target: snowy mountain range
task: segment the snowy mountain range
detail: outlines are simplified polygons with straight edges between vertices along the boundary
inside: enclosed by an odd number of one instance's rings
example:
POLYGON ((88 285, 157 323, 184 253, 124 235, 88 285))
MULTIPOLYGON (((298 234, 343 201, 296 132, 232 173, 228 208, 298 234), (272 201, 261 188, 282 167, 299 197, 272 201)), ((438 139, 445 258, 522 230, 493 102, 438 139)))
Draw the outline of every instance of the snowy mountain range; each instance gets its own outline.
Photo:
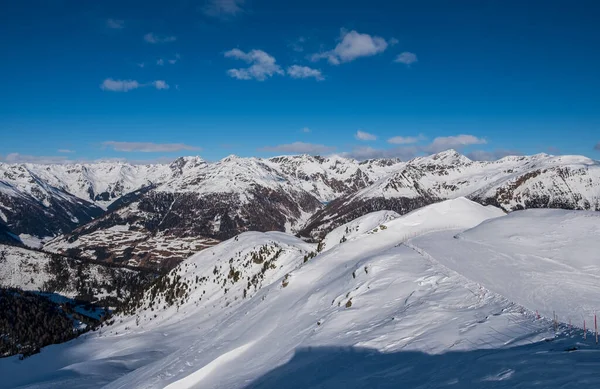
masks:
POLYGON ((133 265, 148 264, 159 266, 164 261, 176 263, 198 249, 193 243, 202 238, 206 247, 244 231, 281 231, 297 233, 307 238, 320 239, 335 227, 373 211, 388 210, 403 214, 428 204, 464 196, 480 203, 495 205, 507 211, 526 208, 556 208, 600 210, 600 163, 585 157, 537 155, 504 158, 493 162, 472 161, 452 149, 441 153, 404 162, 394 159, 380 159, 361 161, 335 156, 325 158, 316 156, 282 156, 268 159, 229 157, 211 164, 198 157, 182 157, 169 164, 145 165, 110 163, 64 165, 0 164, 0 222, 16 236, 56 237, 45 246, 49 250, 89 258, 102 257, 109 261, 133 265), (166 248, 175 236, 182 246, 166 248))

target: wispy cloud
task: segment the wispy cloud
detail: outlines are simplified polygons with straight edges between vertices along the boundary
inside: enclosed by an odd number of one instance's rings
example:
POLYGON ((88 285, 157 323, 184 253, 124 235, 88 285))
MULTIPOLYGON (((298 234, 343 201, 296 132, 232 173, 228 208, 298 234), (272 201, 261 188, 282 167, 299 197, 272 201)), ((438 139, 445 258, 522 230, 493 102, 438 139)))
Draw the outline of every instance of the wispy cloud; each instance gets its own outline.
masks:
POLYGON ((467 154, 467 157, 472 160, 483 161, 494 161, 502 158, 508 156, 519 156, 524 154, 516 150, 512 150, 499 149, 490 151, 477 150, 467 154))
MULTIPOLYGON (((388 143, 402 145, 397 147, 389 148, 357 147, 351 151, 343 153, 342 155, 358 159, 387 158, 399 158, 406 160, 413 158, 420 155, 432 154, 451 149, 461 150, 472 145, 486 144, 487 140, 471 135, 462 134, 460 135, 434 138, 432 142, 422 145, 415 144, 427 138, 421 134, 415 137, 395 137, 388 139, 388 143)), ((497 159, 507 155, 519 155, 519 151, 509 150, 496 150, 491 152, 481 151, 475 151, 470 154, 471 159, 484 160, 497 159)), ((356 138, 360 139, 357 132, 356 138)))
POLYGON ((202 9, 204 14, 211 17, 226 19, 239 14, 244 11, 242 7, 246 0, 208 0, 207 4, 202 9))
POLYGON ((151 86, 159 90, 165 89, 169 89, 169 85, 163 80, 159 80, 153 81, 149 83, 140 83, 135 80, 117 80, 110 78, 106 78, 99 87, 104 91, 119 92, 126 92, 143 87, 151 86))
POLYGON ((101 144, 105 147, 111 148, 116 151, 127 152, 174 152, 186 150, 190 151, 195 150, 193 151, 201 150, 201 147, 192 146, 181 143, 163 143, 141 142, 128 142, 106 141, 101 144))
POLYGON ((152 44, 165 43, 176 41, 176 37, 174 36, 159 35, 152 33, 147 33, 147 34, 143 36, 145 41, 152 44))
POLYGON ((365 132, 365 131, 358 130, 355 135, 355 138, 362 141, 373 141, 377 139, 377 136, 373 134, 365 132))
POLYGON ((61 164, 70 163, 74 162, 66 156, 40 156, 26 155, 18 153, 11 153, 3 157, 5 158, 0 157, 0 161, 3 161, 7 163, 23 163, 46 164, 61 164))
POLYGON ((488 142, 484 139, 471 135, 461 134, 461 135, 442 137, 438 137, 434 138, 433 142, 422 149, 426 152, 436 153, 450 149, 460 149, 466 146, 481 144, 485 144, 488 142))
POLYGON ((293 51, 298 52, 303 52, 304 50, 304 43, 306 42, 306 38, 305 38, 301 36, 297 39, 289 44, 289 47, 292 48, 293 51))
POLYGON ((242 80, 249 80, 254 79, 259 81, 263 81, 276 74, 282 75, 284 73, 280 66, 276 64, 276 61, 274 57, 261 50, 252 50, 247 53, 235 48, 224 53, 224 56, 228 58, 232 58, 244 61, 252 65, 246 68, 230 69, 226 73, 231 77, 242 80))
POLYGON ((293 65, 287 68, 287 74, 291 77, 297 79, 310 78, 314 78, 319 81, 324 80, 321 70, 312 68, 305 66, 293 65))
POLYGON ((307 127, 303 127, 305 128, 302 128, 302 132, 305 133, 310 133, 311 131, 311 129, 307 127))
POLYGON ((180 58, 180 54, 176 53, 174 59, 170 59, 167 61, 171 64, 174 64, 178 62, 179 61, 181 57, 180 58))
POLYGON ((332 152, 336 147, 331 147, 320 144, 314 144, 302 142, 295 142, 290 144, 284 144, 273 146, 267 146, 258 150, 264 152, 287 153, 312 154, 320 154, 332 152))
POLYGON ((360 160, 380 158, 398 158, 404 160, 408 160, 414 158, 420 151, 417 147, 411 146, 398 147, 386 149, 379 149, 367 146, 362 147, 355 147, 352 151, 348 152, 342 153, 343 156, 360 160))
POLYGON ((141 68, 144 68, 145 67, 145 63, 141 62, 143 63, 137 63, 136 65, 141 68))
POLYGON ((376 36, 372 36, 368 34, 361 34, 354 30, 351 31, 341 30, 340 41, 333 50, 314 54, 309 58, 315 62, 322 59, 327 59, 330 64, 337 65, 344 62, 349 62, 361 57, 373 56, 384 52, 388 46, 388 42, 383 38, 376 36))
POLYGON ((419 61, 418 60, 416 54, 409 52, 402 52, 402 53, 398 55, 394 61, 394 62, 398 63, 402 63, 408 66, 419 61))
POLYGON ((387 142, 391 144, 410 144, 417 143, 426 139, 425 135, 420 134, 417 136, 406 136, 408 137, 400 136, 396 136, 388 139, 387 142))
POLYGON ((161 58, 159 58, 156 63, 159 66, 163 66, 164 64, 164 60, 161 58))
POLYGON ((0 162, 13 163, 28 163, 49 165, 62 164, 89 163, 112 162, 117 162, 128 163, 137 165, 144 164, 163 164, 173 162, 173 157, 157 156, 153 158, 145 159, 117 158, 113 157, 108 158, 88 159, 83 158, 71 159, 66 156, 43 156, 27 155, 16 153, 12 153, 4 157, 0 156, 0 162))
POLYGON ((594 146, 594 150, 600 151, 600 142, 599 142, 594 146))
POLYGON ((124 20, 113 19, 111 18, 106 20, 106 27, 112 29, 122 29, 125 27, 125 23, 124 20))
POLYGON ((153 81, 152 84, 156 89, 160 90, 164 89, 168 89, 171 87, 163 80, 155 80, 157 81, 153 81))
POLYGON ((126 92, 138 88, 142 85, 138 81, 134 80, 115 80, 111 78, 106 78, 100 86, 101 89, 106 91, 121 92, 126 92))
POLYGON ((58 149, 57 151, 60 153, 75 153, 75 151, 74 150, 66 149, 58 149))

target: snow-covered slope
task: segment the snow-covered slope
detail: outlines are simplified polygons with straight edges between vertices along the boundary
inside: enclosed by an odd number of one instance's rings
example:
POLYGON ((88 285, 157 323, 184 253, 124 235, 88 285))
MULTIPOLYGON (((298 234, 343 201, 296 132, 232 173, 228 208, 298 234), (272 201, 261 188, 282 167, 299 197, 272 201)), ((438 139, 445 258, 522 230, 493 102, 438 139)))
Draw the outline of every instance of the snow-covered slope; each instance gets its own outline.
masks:
POLYGON ((326 203, 344 195, 348 195, 369 185, 403 165, 399 159, 383 159, 367 160, 362 162, 338 156, 332 156, 325 158, 317 156, 299 155, 297 156, 282 156, 271 158, 264 162, 280 172, 297 186, 312 194, 321 202, 326 203))
MULTIPOLYGON (((181 170, 169 180, 143 193, 127 205, 103 216, 69 234, 56 239, 45 246, 49 250, 63 252, 69 248, 77 248, 84 256, 100 247, 106 248, 109 257, 118 257, 120 261, 138 260, 132 251, 122 255, 123 245, 115 246, 112 238, 116 231, 122 236, 136 242, 142 242, 148 247, 156 236, 161 236, 162 241, 176 240, 180 238, 205 245, 210 245, 210 239, 227 239, 243 231, 253 230, 260 231, 295 231, 320 206, 320 202, 309 193, 297 187, 269 165, 258 159, 247 159, 231 156, 209 166, 203 164, 189 167, 190 161, 182 160, 181 170)), ((178 257, 179 261, 186 257, 167 253, 161 257, 178 257)), ((160 261, 160 256, 153 255, 153 261, 160 261)))
POLYGON ((25 234, 40 236, 50 236, 70 231, 77 226, 87 222, 103 213, 102 209, 95 205, 71 194, 60 188, 54 186, 47 182, 24 165, 13 165, 0 163, 0 222, 6 225, 14 235, 25 234))
POLYGON ((555 208, 600 210, 600 162, 578 156, 553 156, 541 154, 531 156, 507 157, 491 162, 472 161, 452 149, 432 156, 415 158, 402 166, 396 171, 362 190, 332 202, 324 209, 316 213, 308 222, 302 234, 317 236, 338 225, 367 213, 379 210, 393 210, 402 214, 427 204, 443 200, 465 196, 483 204, 495 205, 507 211, 529 208, 555 208))
MULTIPOLYGON (((148 291, 136 316, 118 318, 115 325, 71 342, 50 347, 22 362, 14 358, 0 360, 0 372, 7 387, 199 388, 297 388, 438 387, 445 384, 455 387, 567 387, 579 381, 597 386, 598 349, 580 339, 577 332, 559 334, 553 342, 538 342, 554 336, 551 322, 479 284, 476 272, 467 277, 447 268, 421 246, 439 246, 442 257, 444 244, 435 231, 451 230, 450 239, 460 242, 469 238, 507 240, 488 236, 498 231, 485 229, 510 219, 500 210, 460 198, 438 203, 382 223, 386 228, 370 229, 372 219, 380 223, 382 214, 363 219, 366 225, 357 228, 367 232, 308 257, 318 247, 285 234, 249 232, 205 250, 185 261, 148 291), (456 240, 452 236, 492 219, 456 240), (589 352, 564 352, 584 348, 589 352), (577 363, 577 375, 571 371, 577 363)), ((565 251, 574 244, 590 245, 591 234, 576 242, 569 239, 579 232, 565 227, 561 246, 565 251)), ((526 262, 516 262, 511 275, 498 271, 498 278, 512 278, 526 262)), ((549 221, 531 216, 531 226, 549 221)), ((490 253, 467 260, 485 262, 490 253)), ((544 231, 549 232, 556 225, 548 225, 544 231)), ((515 256, 521 248, 514 246, 515 256)))
POLYGON ((366 233, 374 233, 387 228, 386 223, 399 217, 400 215, 393 211, 377 211, 363 216, 336 228, 327 234, 321 243, 323 249, 327 250, 332 248, 337 245, 361 236, 366 233))
POLYGON ((62 236, 49 249, 61 251, 68 247, 90 254, 98 248, 109 250, 107 256, 125 261, 160 262, 162 257, 174 263, 190 253, 186 248, 145 258, 143 249, 140 255, 121 255, 128 247, 109 244, 116 228, 128 241, 151 242, 155 235, 191 239, 226 239, 247 230, 299 232, 303 237, 320 238, 335 227, 374 211, 389 210, 404 214, 420 207, 446 199, 465 196, 482 204, 491 204, 509 211, 526 208, 600 209, 600 163, 584 157, 537 155, 525 157, 508 157, 492 162, 474 162, 451 150, 403 162, 393 159, 379 159, 360 162, 342 157, 281 156, 269 159, 230 157, 210 164, 198 157, 182 157, 167 165, 132 165, 121 163, 107 163, 68 165, 18 165, 0 164, 0 218, 15 235, 50 236, 67 233, 81 225, 73 234, 62 236), (95 204, 109 210, 101 217, 102 211, 95 204))
POLYGON ((123 301, 135 287, 148 281, 136 271, 122 268, 110 267, 45 253, 24 248, 0 244, 0 288, 17 288, 22 290, 55 293, 66 298, 78 298, 92 302, 106 302, 108 306, 119 301, 123 301))
POLYGON ((560 320, 582 326, 584 318, 591 327, 593 316, 598 310, 600 290, 600 213, 594 212, 555 210, 526 210, 512 213, 502 218, 491 220, 456 236, 446 233, 416 239, 413 243, 425 255, 429 255, 441 263, 475 281, 492 291, 499 293, 531 310, 537 310, 542 316, 551 317, 555 311, 560 320))
MULTIPOLYGON (((48 184, 61 189, 80 198, 94 203, 105 208, 117 199, 126 194, 149 185, 161 183, 173 175, 173 168, 167 164, 136 165, 120 162, 100 162, 85 164, 65 164, 47 165, 25 164, 24 167, 35 174, 48 184)), ((19 165, 11 165, 14 167, 19 165)))

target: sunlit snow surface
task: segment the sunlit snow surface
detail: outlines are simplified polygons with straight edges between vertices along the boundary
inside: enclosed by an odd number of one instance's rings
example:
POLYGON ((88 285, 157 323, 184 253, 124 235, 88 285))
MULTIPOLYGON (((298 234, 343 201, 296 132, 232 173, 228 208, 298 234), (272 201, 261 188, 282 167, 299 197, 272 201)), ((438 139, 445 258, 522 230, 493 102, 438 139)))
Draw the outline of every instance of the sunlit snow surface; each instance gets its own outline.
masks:
POLYGON ((423 208, 401 217, 379 212, 363 219, 368 225, 357 227, 362 232, 339 244, 338 236, 330 237, 322 253, 304 263, 303 257, 317 247, 282 233, 247 233, 194 255, 175 270, 186 281, 205 274, 210 278, 193 289, 188 302, 178 307, 141 311, 138 326, 135 317, 118 318, 114 326, 61 345, 52 346, 21 362, 15 357, 0 360, 1 387, 59 388, 345 388, 527 387, 560 388, 586 385, 593 388, 600 383, 600 355, 590 335, 584 342, 580 330, 561 324, 556 336, 550 319, 536 318, 535 309, 547 317, 548 310, 556 310, 560 318, 575 314, 578 306, 588 314, 598 295, 587 277, 595 277, 599 218, 594 213, 561 211, 527 211, 504 216, 504 212, 459 198, 423 208), (260 288, 243 297, 247 277, 257 274, 262 265, 243 265, 251 252, 268 245, 282 249, 273 269, 266 271, 260 288), (228 270, 231 265, 241 271, 239 283, 213 276, 213 268, 228 270))

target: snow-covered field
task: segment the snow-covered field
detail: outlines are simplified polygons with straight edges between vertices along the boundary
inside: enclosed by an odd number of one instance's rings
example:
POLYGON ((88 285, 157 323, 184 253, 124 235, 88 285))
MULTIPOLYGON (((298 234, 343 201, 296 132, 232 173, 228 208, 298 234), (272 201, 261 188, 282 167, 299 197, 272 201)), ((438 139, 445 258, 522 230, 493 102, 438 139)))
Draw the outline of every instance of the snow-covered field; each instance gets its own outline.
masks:
POLYGON ((600 220, 596 214, 587 212, 529 211, 506 215, 501 210, 458 198, 429 206, 403 216, 384 212, 371 214, 333 230, 320 254, 315 246, 283 233, 245 233, 190 257, 170 274, 185 285, 180 302, 167 308, 164 295, 148 299, 137 316, 117 318, 115 325, 64 344, 48 347, 23 362, 14 357, 0 360, 1 387, 52 388, 332 388, 541 387, 545 389, 600 385, 600 355, 590 335, 585 342, 579 329, 570 330, 562 321, 557 334, 547 313, 556 310, 560 319, 594 310, 596 288, 591 283, 597 275, 596 261, 600 220), (535 309, 547 317, 537 319, 535 309))
POLYGON ((445 232, 418 238, 411 242, 423 255, 432 257, 436 261, 523 306, 548 318, 553 318, 554 311, 561 321, 582 327, 584 318, 589 326, 593 324, 594 314, 600 310, 600 212, 553 210, 526 210, 512 213, 502 218, 487 221, 475 228, 457 235, 445 232))

